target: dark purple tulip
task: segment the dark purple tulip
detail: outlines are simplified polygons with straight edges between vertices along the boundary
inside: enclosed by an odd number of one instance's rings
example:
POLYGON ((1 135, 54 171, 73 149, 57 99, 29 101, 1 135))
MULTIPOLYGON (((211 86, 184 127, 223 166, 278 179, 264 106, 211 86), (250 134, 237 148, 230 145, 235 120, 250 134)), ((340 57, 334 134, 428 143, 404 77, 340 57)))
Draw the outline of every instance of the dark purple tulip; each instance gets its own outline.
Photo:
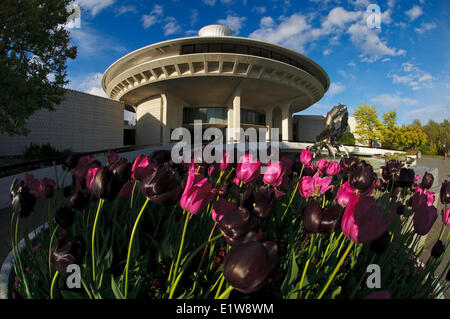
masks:
POLYGON ((304 227, 307 232, 316 233, 320 232, 319 231, 320 222, 321 216, 321 210, 320 206, 316 203, 315 202, 311 202, 303 209, 302 220, 303 218, 303 223, 304 227))
POLYGON ((116 175, 118 176, 121 181, 125 182, 129 180, 130 180, 132 173, 131 168, 132 170, 132 164, 128 162, 125 158, 120 158, 122 159, 117 160, 110 166, 110 170, 116 175))
POLYGON ((405 205, 401 204, 400 203, 397 207, 396 211, 398 215, 403 215, 405 212, 405 205))
POLYGON ((362 193, 366 193, 370 191, 373 187, 374 181, 373 171, 373 167, 369 164, 363 161, 356 165, 352 166, 350 173, 350 185, 353 189, 357 189, 362 193))
POLYGON ((449 183, 446 179, 442 184, 440 191, 440 198, 441 202, 443 205, 448 204, 450 203, 450 181, 449 183))
POLYGON ((73 238, 69 241, 66 241, 67 234, 64 230, 60 237, 56 246, 52 249, 51 260, 52 267, 58 271, 62 273, 66 273, 67 266, 72 264, 76 264, 80 265, 82 263, 85 252, 85 242, 81 236, 77 236, 73 238))
POLYGON ((80 211, 82 211, 85 207, 89 200, 87 195, 84 192, 80 191, 75 191, 75 193, 71 196, 70 200, 70 204, 73 209, 80 211))
POLYGON ((359 164, 360 160, 358 157, 347 157, 349 158, 342 157, 340 161, 340 165, 345 176, 348 176, 350 173, 352 167, 358 164, 359 164))
POLYGON ((30 193, 28 187, 25 187, 23 181, 14 180, 12 184, 10 189, 10 193, 12 201, 11 202, 12 210, 21 217, 25 218, 29 216, 33 210, 36 202, 36 197, 30 193))
POLYGON ((251 216, 247 209, 242 207, 238 207, 238 209, 229 212, 223 216, 219 223, 219 228, 225 235, 234 239, 241 237, 248 233, 251 229, 250 219, 251 216))
POLYGON ((145 178, 142 183, 141 190, 144 196, 148 197, 152 202, 161 204, 166 205, 173 205, 179 198, 182 192, 182 188, 180 184, 177 180, 174 172, 169 167, 165 166, 161 166, 153 170, 152 173, 145 178))
POLYGON ((397 185, 402 188, 408 188, 412 187, 413 183, 414 183, 415 175, 414 171, 411 169, 405 168, 401 168, 398 180, 397 185))
POLYGON ((96 197, 111 201, 115 199, 120 191, 123 185, 123 181, 119 180, 121 179, 109 169, 105 167, 99 170, 94 179, 92 183, 92 192, 96 197))
POLYGON ((167 150, 158 150, 153 152, 152 152, 150 156, 148 157, 150 162, 156 166, 162 166, 167 163, 171 160, 171 152, 167 150))
POLYGON ((421 186, 424 189, 430 189, 432 187, 434 180, 434 179, 433 175, 427 172, 423 175, 421 186))
POLYGON ((390 241, 390 233, 387 231, 380 236, 380 237, 374 241, 370 243, 370 250, 375 253, 377 254, 381 254, 385 252, 387 249, 389 245, 390 241))
POLYGON ((255 292, 263 287, 268 281, 270 275, 278 263, 278 247, 275 242, 269 241, 262 243, 258 241, 247 243, 241 245, 233 246, 225 257, 223 269, 223 273, 225 278, 229 284, 239 291, 248 294, 255 292))
POLYGON ((77 165, 80 158, 80 156, 76 154, 72 153, 68 154, 64 160, 64 162, 63 167, 66 169, 74 169, 77 165))
POLYGON ((240 245, 251 242, 259 241, 263 240, 263 234, 261 229, 256 230, 258 231, 251 231, 239 238, 234 239, 230 237, 226 236, 225 237, 226 242, 231 245, 233 246, 240 245))
POLYGON ((445 249, 445 247, 442 241, 440 240, 438 240, 434 245, 431 251, 431 256, 436 259, 440 257, 443 253, 445 249))
POLYGON ((384 192, 387 188, 387 184, 383 179, 379 178, 378 177, 375 181, 375 189, 379 191, 384 192))
POLYGON ((389 181, 392 180, 393 176, 394 175, 398 175, 399 171, 400 173, 400 168, 401 164, 399 161, 395 160, 388 160, 390 161, 386 162, 386 165, 382 167, 382 176, 385 181, 389 181))
POLYGON ((66 229, 72 225, 74 221, 75 217, 75 213, 71 208, 67 206, 62 206, 64 207, 59 208, 55 214, 55 223, 61 227, 61 228, 66 229))
POLYGON ((276 202, 275 191, 270 187, 266 185, 262 185, 258 190, 253 193, 253 197, 255 202, 253 213, 260 218, 264 219, 268 217, 272 209, 276 202))
POLYGON ((223 198, 227 196, 229 187, 230 187, 231 183, 228 181, 223 184, 223 185, 218 188, 218 196, 223 197, 223 198))
POLYGON ((302 177, 306 176, 313 177, 315 175, 316 171, 311 165, 305 165, 303 166, 302 177))
POLYGON ((340 227, 341 222, 343 214, 343 211, 339 205, 334 205, 329 207, 322 210, 322 214, 319 227, 319 232, 323 234, 330 234, 338 230, 340 227))

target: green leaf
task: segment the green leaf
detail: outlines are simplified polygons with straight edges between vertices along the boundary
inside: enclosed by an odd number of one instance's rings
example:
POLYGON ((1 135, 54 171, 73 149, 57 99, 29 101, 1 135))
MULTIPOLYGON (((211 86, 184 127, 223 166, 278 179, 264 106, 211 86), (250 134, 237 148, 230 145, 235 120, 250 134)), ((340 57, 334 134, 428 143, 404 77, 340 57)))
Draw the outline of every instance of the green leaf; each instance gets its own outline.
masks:
POLYGON ((335 299, 337 295, 338 296, 341 292, 342 288, 340 285, 338 288, 334 290, 331 296, 331 299, 335 299))
POLYGON ((111 276, 111 284, 112 290, 116 299, 125 299, 125 298, 122 293, 118 287, 118 286, 113 276, 111 276))
POLYGON ((281 287, 281 291, 285 294, 287 294, 293 288, 292 285, 293 283, 296 279, 298 275, 298 266, 295 257, 295 253, 294 249, 292 249, 291 254, 291 256, 286 277, 285 278, 281 287))

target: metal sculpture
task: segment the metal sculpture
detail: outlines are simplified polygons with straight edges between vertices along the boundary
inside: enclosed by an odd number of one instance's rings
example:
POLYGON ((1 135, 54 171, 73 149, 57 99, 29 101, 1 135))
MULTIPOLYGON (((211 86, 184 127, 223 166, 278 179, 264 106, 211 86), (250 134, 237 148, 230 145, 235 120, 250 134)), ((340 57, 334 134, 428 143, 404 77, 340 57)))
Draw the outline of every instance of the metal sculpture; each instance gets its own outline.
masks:
POLYGON ((347 149, 342 144, 338 143, 338 140, 347 129, 348 125, 348 114, 347 107, 344 105, 340 104, 333 107, 327 114, 325 122, 325 127, 323 131, 316 137, 316 141, 314 145, 308 147, 306 148, 310 150, 314 157, 319 154, 322 149, 327 149, 330 155, 332 155, 334 159, 338 155, 344 155, 349 156, 347 149), (343 151, 340 150, 342 146, 343 151))

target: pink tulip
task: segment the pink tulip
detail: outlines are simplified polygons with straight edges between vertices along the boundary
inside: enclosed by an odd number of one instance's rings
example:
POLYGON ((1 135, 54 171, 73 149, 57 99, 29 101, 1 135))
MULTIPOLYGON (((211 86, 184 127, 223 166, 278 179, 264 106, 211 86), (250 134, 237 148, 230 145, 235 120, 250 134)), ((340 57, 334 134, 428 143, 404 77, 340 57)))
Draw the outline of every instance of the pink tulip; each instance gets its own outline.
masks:
POLYGON ((94 160, 89 156, 84 156, 82 157, 81 157, 77 163, 77 164, 71 171, 77 180, 81 181, 85 178, 88 171, 93 166, 94 162, 94 160))
POLYGON ((282 180, 285 170, 282 164, 279 160, 274 162, 269 162, 269 163, 266 167, 266 171, 264 174, 263 181, 266 185, 267 184, 271 185, 275 187, 279 186, 282 182, 282 180))
POLYGON ((44 178, 40 180, 39 191, 39 197, 40 197, 44 199, 52 197, 54 193, 56 185, 56 183, 54 180, 44 177, 46 178, 44 178))
POLYGON ((154 169, 154 165, 149 162, 148 157, 143 155, 139 155, 135 160, 132 166, 132 179, 135 180, 142 180, 151 173, 154 169))
POLYGON ((217 164, 211 164, 208 168, 208 176, 212 177, 216 177, 219 176, 219 170, 217 164))
POLYGON ((311 164, 312 160, 312 155, 310 151, 306 149, 303 149, 300 156, 301 163, 308 166, 311 164))
POLYGON ((231 156, 231 152, 227 150, 226 149, 223 153, 223 155, 222 159, 220 163, 220 167, 219 167, 221 171, 224 171, 228 169, 232 160, 231 156))
POLYGON ((332 161, 330 162, 329 162, 326 168, 326 174, 330 176, 333 176, 339 173, 341 169, 339 162, 332 161))
POLYGON ((330 185, 332 179, 330 177, 320 178, 318 172, 312 177, 306 176, 301 178, 299 185, 299 190, 302 197, 306 198, 311 197, 315 197, 325 193, 325 192, 334 187, 334 185, 330 185))
POLYGON ((450 208, 447 208, 444 212, 444 208, 441 212, 442 218, 442 223, 448 226, 450 226, 450 208))
POLYGON ((415 193, 412 197, 412 203, 413 209, 417 204, 420 198, 423 196, 426 198, 427 204, 429 206, 433 206, 434 204, 435 198, 434 193, 427 190, 426 191, 419 186, 417 186, 415 192, 415 193))
POLYGON ((255 160, 251 154, 246 154, 240 157, 239 163, 236 170, 236 177, 234 181, 238 185, 241 183, 246 184, 252 181, 258 177, 260 173, 260 167, 261 163, 258 158, 255 160))
POLYGON ((90 190, 92 190, 92 186, 94 181, 97 174, 100 169, 101 168, 95 167, 89 169, 86 175, 86 187, 90 190))
POLYGON ((235 211, 238 209, 235 203, 231 202, 228 201, 222 198, 218 198, 220 199, 216 201, 213 206, 212 213, 212 218, 214 222, 218 222, 222 219, 224 215, 230 212, 235 211))
POLYGON ((349 182, 348 181, 341 185, 341 186, 338 190, 335 200, 340 206, 345 208, 353 197, 356 196, 356 190, 355 190, 351 187, 349 182))
POLYGON ((416 203, 415 207, 413 209, 415 213, 413 217, 413 222, 415 231, 419 235, 426 235, 431 229, 438 215, 437 210, 434 206, 430 206, 427 204, 425 195, 420 195, 420 199, 416 203))
POLYGON ((181 208, 188 212, 192 214, 196 214, 203 210, 212 200, 215 193, 210 182, 205 178, 199 174, 188 173, 188 175, 185 188, 180 200, 180 204, 181 208))
POLYGON ((325 159, 321 159, 316 163, 316 167, 323 173, 327 172, 326 171, 326 169, 328 165, 328 161, 325 159))
POLYGON ((24 182, 24 186, 27 187, 28 187, 30 193, 33 195, 37 198, 39 197, 40 193, 40 183, 39 179, 36 179, 33 174, 26 173, 25 175, 24 182))
POLYGON ((392 211, 387 218, 383 219, 383 212, 376 206, 376 202, 373 197, 365 196, 354 196, 349 202, 344 213, 341 226, 345 236, 356 243, 365 243, 374 241, 382 235, 387 229, 395 215, 395 211, 392 211))
POLYGON ((421 175, 417 174, 416 173, 414 179, 414 183, 415 183, 420 179, 421 175))

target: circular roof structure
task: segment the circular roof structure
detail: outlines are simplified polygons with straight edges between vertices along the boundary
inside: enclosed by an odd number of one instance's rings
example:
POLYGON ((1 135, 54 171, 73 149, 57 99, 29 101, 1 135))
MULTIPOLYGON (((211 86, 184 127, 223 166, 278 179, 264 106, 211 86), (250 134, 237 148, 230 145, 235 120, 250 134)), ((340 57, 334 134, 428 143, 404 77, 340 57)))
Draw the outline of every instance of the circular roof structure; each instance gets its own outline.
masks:
POLYGON ((150 96, 168 92, 193 105, 220 105, 239 84, 244 88, 244 103, 255 107, 283 100, 299 98, 301 102, 298 111, 312 105, 322 98, 330 84, 328 75, 316 62, 297 52, 274 44, 249 38, 235 37, 228 27, 220 25, 209 25, 199 30, 199 36, 174 39, 153 44, 131 52, 115 62, 105 71, 102 81, 102 88, 111 99, 123 101, 125 104, 136 105, 150 96))

